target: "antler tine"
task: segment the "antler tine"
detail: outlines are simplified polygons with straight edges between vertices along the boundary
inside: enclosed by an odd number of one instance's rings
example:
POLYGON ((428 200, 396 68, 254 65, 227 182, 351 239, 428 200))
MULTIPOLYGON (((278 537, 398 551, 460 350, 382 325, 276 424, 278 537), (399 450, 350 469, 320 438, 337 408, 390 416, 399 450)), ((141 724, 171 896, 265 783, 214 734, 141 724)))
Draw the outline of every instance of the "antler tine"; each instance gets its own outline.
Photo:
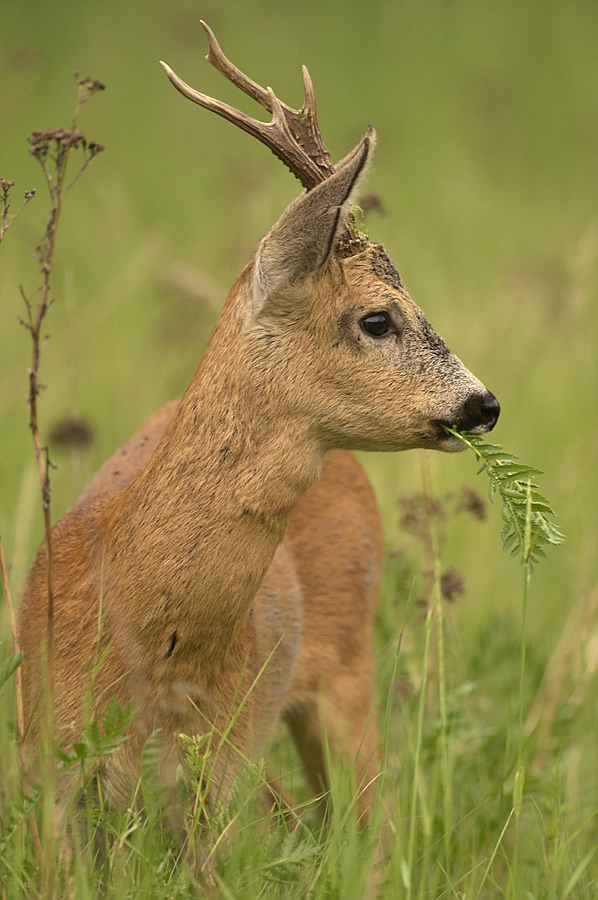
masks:
POLYGON ((247 76, 232 63, 228 59, 222 51, 212 29, 201 19, 200 23, 208 36, 209 49, 206 59, 222 74, 245 93, 259 103, 269 112, 273 111, 268 91, 263 88, 247 76))
POLYGON ((315 93, 310 75, 307 67, 303 64, 302 72, 304 91, 304 103, 300 115, 292 111, 294 122, 301 127, 302 135, 295 134, 296 139, 316 163, 320 169, 330 175, 336 170, 332 165, 330 156, 321 136, 317 119, 315 93))
POLYGON ((302 65, 302 74, 304 90, 304 102, 302 110, 302 115, 316 118, 316 108, 315 93, 312 80, 306 65, 302 65))
MULTIPOLYGON (((304 92, 304 104, 300 112, 293 109, 282 101, 278 101, 283 112, 290 131, 293 137, 322 171, 324 178, 334 173, 329 154, 322 139, 317 121, 315 94, 312 81, 306 66, 302 66, 304 92)), ((209 44, 209 50, 206 59, 229 80, 271 113, 273 109, 269 92, 247 76, 232 63, 224 54, 213 32, 202 19, 201 24, 206 32, 209 44)))
POLYGON ((206 59, 231 82, 273 115, 272 121, 267 124, 252 118, 222 102, 213 99, 193 89, 184 82, 165 64, 161 63, 174 86, 189 99, 229 120, 267 145, 308 190, 335 172, 330 157, 321 137, 317 122, 314 90, 307 69, 303 70, 304 93, 304 106, 300 112, 293 109, 276 97, 270 88, 265 89, 251 79, 229 61, 222 51, 214 34, 207 24, 200 21, 208 37, 209 49, 206 59))
POLYGON ((228 120, 266 145, 289 169, 307 190, 312 188, 326 177, 317 165, 294 139, 288 128, 283 108, 273 93, 268 98, 274 112, 272 121, 268 123, 253 119, 242 112, 220 101, 214 99, 190 87, 165 63, 160 62, 172 84, 188 99, 228 120))

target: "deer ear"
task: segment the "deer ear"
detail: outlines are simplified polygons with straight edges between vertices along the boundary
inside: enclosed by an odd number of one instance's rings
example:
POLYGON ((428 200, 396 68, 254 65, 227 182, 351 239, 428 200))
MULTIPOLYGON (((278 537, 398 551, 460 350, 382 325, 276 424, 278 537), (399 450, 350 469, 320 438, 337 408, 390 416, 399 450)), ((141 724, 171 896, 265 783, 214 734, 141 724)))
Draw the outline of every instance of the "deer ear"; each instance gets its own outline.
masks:
POLYGON ((338 171, 309 191, 303 194, 291 203, 274 226, 261 242, 256 253, 254 276, 254 300, 258 309, 267 296, 274 290, 317 271, 327 260, 338 237, 346 225, 353 204, 357 188, 372 156, 375 142, 375 130, 370 127, 364 137, 354 150, 344 159, 338 171))

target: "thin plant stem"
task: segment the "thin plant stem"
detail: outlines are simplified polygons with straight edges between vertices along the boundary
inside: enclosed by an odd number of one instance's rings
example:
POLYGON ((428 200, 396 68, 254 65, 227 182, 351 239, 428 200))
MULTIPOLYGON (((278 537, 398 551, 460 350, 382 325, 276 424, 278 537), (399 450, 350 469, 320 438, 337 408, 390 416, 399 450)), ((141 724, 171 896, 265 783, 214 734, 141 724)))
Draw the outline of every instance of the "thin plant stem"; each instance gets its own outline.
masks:
MULTIPOLYGON (((8 609, 12 643, 12 649, 14 656, 20 652, 16 619, 5 561, 2 539, 0 535, 0 570, 8 609)), ((14 672, 15 684, 17 723, 17 742, 22 766, 25 770, 24 748, 22 743, 25 731, 21 665, 14 672)))
POLYGON ((502 829, 494 848, 477 892, 478 897, 482 896, 481 892, 491 869, 493 863, 501 844, 515 810, 516 809, 512 808, 502 829))
POLYGON ((524 562, 523 585, 522 626, 520 665, 519 706, 519 726, 518 757, 517 766, 521 768, 524 736, 524 686, 526 659, 526 641, 528 594, 531 574, 530 561, 532 547, 531 534, 532 513, 531 498, 531 482, 528 478, 526 497, 527 501, 526 508, 523 561, 524 562))
POLYGON ((524 707, 525 701, 524 690, 524 686, 526 663, 526 641, 528 598, 530 579, 530 573, 529 566, 524 566, 523 580, 522 603, 522 631, 520 661, 519 709, 518 716, 519 733, 518 740, 517 769, 521 769, 522 761, 524 738, 524 707))
POLYGON ((48 264, 45 268, 41 299, 34 322, 31 305, 21 287, 21 292, 28 311, 28 328, 32 341, 32 361, 29 373, 29 389, 28 400, 30 429, 32 436, 41 489, 47 569, 46 644, 45 648, 46 674, 45 687, 48 736, 53 733, 53 716, 52 703, 54 683, 53 649, 54 619, 53 553, 51 527, 51 488, 49 474, 51 464, 47 449, 42 446, 39 433, 37 400, 41 387, 39 380, 39 369, 43 342, 40 338, 41 329, 48 307, 51 267, 51 261, 54 249, 55 229, 51 239, 48 264))
POLYGON ((444 842, 447 879, 450 883, 450 846, 452 827, 452 785, 448 746, 448 722, 446 688, 446 677, 443 610, 440 577, 440 556, 436 531, 432 525, 431 531, 434 563, 434 578, 432 602, 435 618, 439 708, 440 712, 440 736, 441 764, 443 795, 444 842))
POLYGON ((39 378, 39 371, 43 346, 42 327, 51 303, 50 297, 51 277, 58 225, 60 218, 65 173, 69 146, 57 157, 55 177, 49 172, 45 157, 39 157, 46 180, 52 204, 44 235, 37 251, 41 266, 42 280, 39 303, 34 317, 32 305, 21 285, 20 289, 27 310, 28 320, 26 324, 32 340, 32 357, 29 372, 29 391, 28 396, 29 420, 41 488, 44 534, 47 558, 47 596, 45 657, 46 661, 46 705, 48 737, 52 734, 53 728, 52 700, 54 691, 54 609, 53 554, 51 528, 51 487, 49 473, 51 465, 47 448, 43 447, 39 433, 37 400, 42 387, 39 378))
MULTIPOLYGON (((444 623, 441 584, 441 552, 439 535, 434 518, 429 518, 429 562, 433 577, 431 603, 434 618, 436 662, 436 673, 438 685, 438 699, 440 715, 440 733, 439 737, 441 761, 441 777, 443 796, 443 816, 444 824, 443 835, 447 880, 450 884, 450 841, 452 829, 452 796, 448 746, 448 722, 446 688, 446 675, 444 633, 444 623)), ((421 465, 423 492, 429 499, 432 495, 430 470, 428 465, 421 465)))
POLYGON ((14 185, 14 181, 10 181, 0 177, 0 204, 1 208, 0 217, 0 245, 6 232, 20 214, 25 207, 35 195, 35 190, 33 189, 25 192, 23 201, 20 207, 14 215, 9 219, 9 212, 10 208, 9 199, 10 190, 14 185))
POLYGON ((414 875, 413 868, 414 864, 417 826, 416 822, 418 794, 422 775, 420 767, 420 759, 423 740, 423 730, 425 714, 429 664, 433 621, 433 608, 429 606, 426 613, 426 625, 423 661, 423 670, 419 701, 414 762, 414 771, 410 815, 410 828, 408 850, 408 879, 406 900, 411 900, 414 881, 414 875))
MULTIPOLYGON (((17 719, 16 730, 17 745, 22 775, 27 781, 27 765, 24 744, 25 727, 23 697, 22 671, 20 664, 14 673, 15 683, 15 694, 17 719)), ((5 560, 2 540, 0 536, 0 571, 8 609, 12 643, 13 654, 17 655, 20 651, 16 619, 5 560)), ((32 839, 38 862, 41 866, 42 854, 41 842, 33 809, 29 814, 30 827, 32 839)))
POLYGON ((531 567, 530 562, 532 547, 531 522, 532 524, 531 480, 527 479, 526 511, 523 541, 523 580, 522 603, 521 644, 519 683, 518 728, 517 762, 513 786, 513 791, 515 818, 515 834, 513 856, 513 865, 511 871, 510 880, 514 898, 516 895, 516 881, 519 852, 519 823, 522 806, 522 801, 525 779, 523 760, 525 685, 526 651, 527 616, 529 586, 531 575, 531 567))
POLYGON ((45 641, 43 652, 45 671, 44 687, 45 715, 42 741, 45 764, 42 805, 43 834, 40 864, 44 897, 53 898, 58 890, 58 878, 55 809, 55 774, 53 762, 54 705, 54 578, 51 512, 51 493, 50 470, 52 466, 47 447, 42 446, 39 430, 38 409, 38 398, 43 386, 40 380, 40 363, 46 336, 41 332, 52 303, 50 292, 58 226, 60 221, 69 154, 72 149, 82 148, 84 155, 83 170, 89 161, 103 149, 102 145, 87 141, 83 134, 76 130, 76 118, 82 104, 92 93, 104 87, 98 82, 84 79, 78 82, 78 99, 71 130, 57 129, 35 132, 29 138, 29 149, 41 166, 45 178, 51 205, 43 236, 36 252, 42 277, 37 305, 35 309, 21 285, 20 289, 27 312, 27 320, 22 322, 30 334, 32 348, 27 402, 29 411, 29 425, 33 441, 41 491, 44 531, 47 595, 45 641))

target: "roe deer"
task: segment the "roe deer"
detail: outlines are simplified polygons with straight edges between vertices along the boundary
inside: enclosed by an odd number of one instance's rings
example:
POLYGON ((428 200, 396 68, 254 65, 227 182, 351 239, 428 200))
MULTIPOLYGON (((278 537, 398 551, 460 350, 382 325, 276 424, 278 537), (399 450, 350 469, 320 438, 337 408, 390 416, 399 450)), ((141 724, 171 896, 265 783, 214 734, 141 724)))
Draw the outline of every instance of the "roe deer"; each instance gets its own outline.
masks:
MULTIPOLYGON (((225 732, 234 716, 229 744, 241 752, 216 761, 213 782, 226 795, 238 757, 257 755, 281 718, 288 723, 315 792, 326 787, 323 729, 332 748, 354 762, 360 790, 360 813, 367 820, 378 766, 373 691, 372 630, 382 553, 381 525, 369 483, 348 450, 460 449, 462 445, 443 430, 443 423, 477 434, 491 430, 500 412, 497 401, 448 348, 410 298, 383 247, 356 234, 351 225, 351 207, 373 151, 375 135, 371 128, 352 152, 333 168, 318 129, 313 88, 304 67, 305 104, 299 114, 245 76, 226 59, 206 25, 210 62, 273 115, 267 125, 191 89, 164 65, 169 78, 185 96, 225 117, 266 143, 307 189, 288 206, 236 280, 185 397, 159 411, 100 471, 74 507, 53 528, 55 723, 57 740, 65 746, 79 738, 96 651, 103 660, 94 678, 91 714, 100 718, 111 697, 137 707, 129 739, 105 763, 105 791, 114 803, 126 799, 137 778, 141 747, 156 727, 163 732, 162 772, 168 781, 180 762, 179 733, 225 732)), ((20 612, 20 640, 25 653, 25 710, 30 716, 43 689, 47 553, 43 543, 25 585, 20 612)), ((39 714, 33 714, 29 745, 39 737, 39 714)))

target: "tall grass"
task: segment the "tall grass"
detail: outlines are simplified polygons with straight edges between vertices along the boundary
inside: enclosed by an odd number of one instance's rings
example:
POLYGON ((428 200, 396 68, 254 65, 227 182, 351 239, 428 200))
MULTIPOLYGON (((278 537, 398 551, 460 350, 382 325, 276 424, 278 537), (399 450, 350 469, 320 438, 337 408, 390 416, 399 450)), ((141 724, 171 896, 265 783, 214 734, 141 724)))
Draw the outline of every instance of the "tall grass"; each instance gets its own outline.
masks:
MULTIPOLYGON (((596 894, 597 805, 581 795, 580 741, 576 734, 593 703, 584 694, 584 673, 568 672, 576 697, 554 716, 540 767, 534 763, 539 749, 536 732, 525 734, 521 711, 542 703, 542 664, 531 652, 516 622, 506 617, 489 630, 475 658, 462 659, 453 641, 454 618, 446 582, 443 589, 444 540, 437 527, 450 528, 449 500, 432 496, 428 482, 416 499, 422 514, 414 533, 433 564, 427 597, 413 599, 414 567, 403 554, 389 558, 377 624, 378 682, 384 752, 373 824, 360 830, 357 818, 357 789, 349 764, 331 757, 331 816, 323 827, 310 808, 295 761, 286 742, 277 747, 273 765, 285 789, 294 791, 297 805, 264 807, 265 766, 247 761, 228 804, 207 808, 204 801, 214 755, 226 750, 226 736, 183 739, 193 784, 184 841, 167 816, 168 807, 155 776, 160 735, 150 736, 143 753, 137 799, 129 809, 115 812, 104 804, 100 782, 86 780, 98 760, 118 747, 129 719, 116 707, 109 709, 101 728, 91 723, 69 756, 60 755, 61 769, 80 781, 80 801, 57 822, 43 799, 54 795, 52 780, 24 792, 15 740, 5 735, 2 775, 0 862, 5 896, 134 896, 163 897, 194 896, 209 888, 224 897, 361 897, 377 893, 381 897, 590 897, 596 894), (42 858, 38 859, 29 823, 32 810, 41 830, 42 858), (200 877, 193 847, 198 834, 201 840, 200 877)), ((528 501, 527 522, 531 532, 531 505, 528 501)))
MULTIPOLYGON (((246 761, 229 803, 205 805, 215 758, 227 749, 227 735, 181 736, 191 776, 184 816, 185 841, 169 815, 169 803, 156 777, 161 735, 151 735, 143 751, 137 793, 129 809, 116 812, 106 805, 95 772, 98 763, 122 743, 131 714, 111 704, 101 727, 92 722, 69 754, 58 754, 59 767, 79 783, 77 804, 68 806, 58 821, 47 801, 54 798, 53 777, 25 791, 15 741, 6 740, 1 811, 5 827, 0 844, 2 882, 6 896, 130 896, 169 897, 201 895, 206 889, 224 897, 394 897, 407 899, 433 897, 588 897, 595 896, 598 806, 576 802, 571 772, 564 778, 567 756, 576 747, 570 733, 583 719, 583 677, 575 679, 575 706, 553 716, 551 742, 542 748, 542 763, 538 767, 538 734, 524 731, 523 710, 550 704, 551 698, 541 695, 541 665, 529 666, 524 614, 522 631, 509 619, 488 634, 477 659, 460 660, 446 637, 454 625, 451 607, 455 585, 443 577, 445 533, 460 506, 451 498, 433 496, 427 475, 421 493, 404 501, 410 513, 403 518, 431 563, 427 595, 413 600, 413 566, 401 555, 389 558, 377 624, 378 682, 384 751, 373 820, 365 829, 358 826, 356 785, 350 762, 331 757, 330 815, 324 826, 313 814, 288 745, 282 743, 273 757, 278 777, 299 799, 263 804, 268 785, 265 764, 246 761), (512 690, 505 704, 496 688, 496 663, 512 690), (33 812, 41 833, 41 857, 29 823, 33 812), (405 623, 405 608, 412 610, 411 620, 405 623)), ((523 538, 524 592, 530 584, 531 538, 535 529, 529 480, 523 538)), ((477 451, 497 459, 497 450, 475 440, 477 451)), ((479 497, 464 496, 479 516, 479 497)), ((15 664, 3 670, 3 684, 8 683, 15 664)))

